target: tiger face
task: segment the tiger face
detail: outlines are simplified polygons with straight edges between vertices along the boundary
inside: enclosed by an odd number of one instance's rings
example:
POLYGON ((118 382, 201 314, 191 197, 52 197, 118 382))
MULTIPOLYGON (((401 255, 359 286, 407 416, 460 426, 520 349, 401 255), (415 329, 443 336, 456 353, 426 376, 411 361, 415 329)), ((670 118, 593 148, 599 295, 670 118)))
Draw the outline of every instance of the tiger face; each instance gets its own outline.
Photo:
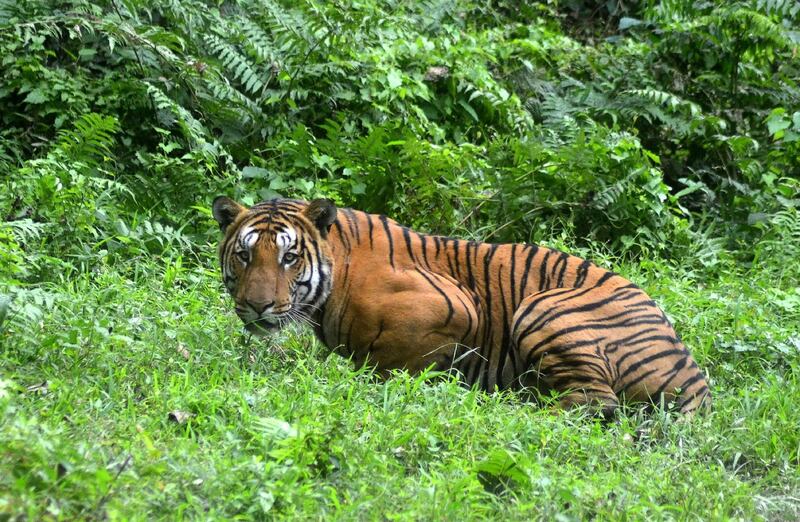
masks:
POLYGON ((286 200, 274 200, 260 203, 249 209, 224 196, 214 199, 212 207, 213 214, 223 233, 219 254, 223 283, 235 302, 235 310, 249 332, 263 334, 279 329, 292 321, 310 321, 310 316, 323 305, 330 292, 333 272, 332 257, 326 236, 336 216, 337 210, 330 200, 322 199, 308 203, 286 200))

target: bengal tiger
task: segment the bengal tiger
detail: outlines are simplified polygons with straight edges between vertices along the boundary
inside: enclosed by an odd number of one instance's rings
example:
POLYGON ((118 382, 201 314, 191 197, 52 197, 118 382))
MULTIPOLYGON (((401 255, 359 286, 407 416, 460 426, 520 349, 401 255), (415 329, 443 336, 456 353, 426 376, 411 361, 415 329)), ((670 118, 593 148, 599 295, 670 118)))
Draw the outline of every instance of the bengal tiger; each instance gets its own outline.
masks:
POLYGON ((247 208, 224 195, 213 200, 212 213, 224 234, 218 250, 223 282, 235 302, 235 310, 250 332, 272 332, 295 320, 309 322, 324 345, 354 360, 357 365, 370 364, 384 377, 397 368, 417 373, 429 368, 456 372, 464 382, 489 392, 506 389, 530 391, 540 397, 558 396, 557 407, 584 406, 608 418, 623 400, 671 405, 687 415, 709 406, 711 399, 706 379, 662 311, 646 293, 626 279, 587 260, 550 248, 521 244, 491 244, 418 233, 389 218, 347 208, 338 209, 331 200, 319 199, 309 202, 275 198, 247 208))

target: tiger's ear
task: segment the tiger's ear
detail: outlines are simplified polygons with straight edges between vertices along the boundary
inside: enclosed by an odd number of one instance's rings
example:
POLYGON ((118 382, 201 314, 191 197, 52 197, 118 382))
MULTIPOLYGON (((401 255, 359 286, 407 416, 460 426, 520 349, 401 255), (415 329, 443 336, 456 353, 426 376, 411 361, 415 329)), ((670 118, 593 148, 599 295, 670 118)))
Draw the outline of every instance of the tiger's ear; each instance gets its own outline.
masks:
POLYGON ((212 212, 213 216, 220 226, 221 231, 224 232, 229 225, 238 217, 240 213, 246 211, 246 208, 233 200, 225 196, 217 196, 212 203, 212 212))
POLYGON ((304 213, 320 231, 323 238, 325 238, 337 216, 337 209, 334 203, 331 199, 317 199, 310 202, 304 213))

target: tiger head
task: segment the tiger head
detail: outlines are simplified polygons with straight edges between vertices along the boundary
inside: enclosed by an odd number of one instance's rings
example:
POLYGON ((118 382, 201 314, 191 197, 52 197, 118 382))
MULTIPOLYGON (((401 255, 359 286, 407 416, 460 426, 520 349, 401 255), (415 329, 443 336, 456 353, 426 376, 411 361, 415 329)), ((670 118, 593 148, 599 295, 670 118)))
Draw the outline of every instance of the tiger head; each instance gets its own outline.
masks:
POLYGON ((213 216, 219 224, 223 235, 219 248, 219 254, 223 283, 235 301, 236 312, 250 332, 261 334, 276 330, 294 320, 309 321, 311 314, 323 306, 330 292, 333 272, 332 254, 327 239, 329 230, 336 218, 337 209, 331 200, 319 199, 309 203, 297 201, 277 199, 263 202, 247 208, 227 197, 221 196, 215 199, 212 206, 213 216))

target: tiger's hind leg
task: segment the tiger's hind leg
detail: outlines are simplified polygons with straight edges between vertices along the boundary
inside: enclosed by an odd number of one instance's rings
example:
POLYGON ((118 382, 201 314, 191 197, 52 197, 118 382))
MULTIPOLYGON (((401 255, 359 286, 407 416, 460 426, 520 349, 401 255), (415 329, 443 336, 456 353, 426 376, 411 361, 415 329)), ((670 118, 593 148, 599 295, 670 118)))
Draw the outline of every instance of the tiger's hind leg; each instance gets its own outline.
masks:
POLYGON ((518 355, 527 371, 520 376, 520 387, 533 388, 545 396, 554 391, 559 394, 558 405, 563 408, 585 406, 591 411, 607 419, 613 416, 619 405, 619 399, 613 387, 614 377, 613 370, 604 354, 602 337, 582 335, 575 330, 575 322, 569 311, 585 301, 578 300, 587 293, 585 289, 568 289, 560 288, 530 295, 521 302, 512 320, 512 335, 518 355))
POLYGON ((564 406, 587 404, 606 413, 616 407, 622 398, 636 402, 667 403, 674 401, 683 413, 690 413, 710 401, 705 379, 662 312, 644 292, 633 285, 624 282, 611 287, 605 286, 553 289, 530 295, 522 301, 513 318, 512 333, 518 355, 528 370, 521 380, 521 385, 535 387, 546 394, 551 390, 564 394, 560 404, 564 406))
POLYGON ((596 355, 575 352, 556 354, 547 353, 532 363, 536 366, 523 375, 523 386, 527 388, 533 387, 545 395, 554 391, 558 396, 558 407, 565 409, 584 406, 591 412, 606 419, 613 417, 619 405, 619 398, 608 381, 606 373, 602 368, 603 364, 596 355))
POLYGON ((588 380, 580 378, 571 382, 558 383, 568 392, 561 396, 558 402, 559 407, 565 409, 569 409, 574 407, 585 406, 590 412, 607 420, 613 418, 619 406, 619 401, 613 390, 608 386, 595 380, 588 380))

